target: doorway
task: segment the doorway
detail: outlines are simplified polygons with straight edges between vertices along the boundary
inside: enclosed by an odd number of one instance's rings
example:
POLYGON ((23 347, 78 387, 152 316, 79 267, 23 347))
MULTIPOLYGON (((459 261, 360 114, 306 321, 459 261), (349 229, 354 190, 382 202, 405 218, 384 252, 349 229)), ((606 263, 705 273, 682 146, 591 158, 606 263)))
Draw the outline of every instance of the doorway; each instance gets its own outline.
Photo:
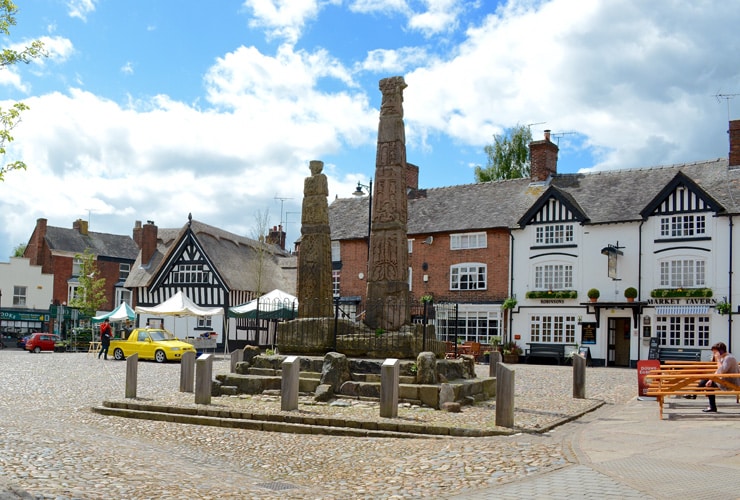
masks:
POLYGON ((630 318, 608 318, 608 352, 607 354, 608 366, 625 367, 630 366, 630 318))

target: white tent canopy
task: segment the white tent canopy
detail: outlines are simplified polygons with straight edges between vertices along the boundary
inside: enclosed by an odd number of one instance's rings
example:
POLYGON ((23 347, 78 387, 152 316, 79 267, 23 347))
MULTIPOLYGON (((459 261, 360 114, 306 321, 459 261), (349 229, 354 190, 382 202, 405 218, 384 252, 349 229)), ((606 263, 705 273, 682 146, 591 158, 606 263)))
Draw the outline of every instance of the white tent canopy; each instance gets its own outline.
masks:
POLYGON ((93 322, 98 323, 103 321, 107 318, 112 322, 118 321, 133 320, 135 319, 135 313, 127 303, 122 302, 118 307, 111 312, 98 316, 93 317, 92 320, 93 322))
POLYGON ((136 306, 135 313, 163 316, 200 316, 198 317, 209 316, 222 315, 224 311, 221 307, 204 308, 197 305, 180 290, 177 293, 164 302, 156 306, 150 307, 144 307, 136 306))
POLYGON ((255 299, 242 305, 229 308, 230 315, 236 317, 241 317, 250 316, 252 312, 258 309, 265 311, 273 311, 280 308, 286 308, 294 310, 294 315, 297 310, 298 298, 280 290, 276 289, 255 299))

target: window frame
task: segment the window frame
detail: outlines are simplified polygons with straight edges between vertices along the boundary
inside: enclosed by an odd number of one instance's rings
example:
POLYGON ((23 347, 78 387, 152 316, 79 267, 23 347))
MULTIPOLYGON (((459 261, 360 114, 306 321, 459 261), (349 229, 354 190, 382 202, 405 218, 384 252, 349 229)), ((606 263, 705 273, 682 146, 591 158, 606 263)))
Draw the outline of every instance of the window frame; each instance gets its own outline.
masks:
POLYGON ((573 264, 562 262, 542 262, 534 265, 533 272, 533 290, 541 291, 554 290, 569 290, 573 289, 574 277, 574 268, 573 264), (561 267, 560 275, 563 279, 559 287, 555 280, 557 274, 556 269, 550 271, 551 276, 549 284, 547 281, 548 268, 554 268, 561 267))
POLYGON ((454 233, 450 234, 450 251, 458 250, 481 249, 488 248, 487 243, 487 232, 472 232, 470 233, 454 233), (475 241, 471 243, 471 242, 474 237, 475 241))
POLYGON ((575 243, 575 231, 573 223, 557 222, 559 223, 553 223, 537 225, 535 229, 535 245, 544 246, 570 245, 575 243), (552 234, 548 235, 548 230, 552 234), (559 238, 556 236, 560 234, 559 238))
POLYGON ((487 264, 478 262, 468 262, 464 263, 454 264, 450 266, 450 272, 449 289, 452 291, 466 291, 487 290, 487 264), (477 279, 473 280, 466 280, 467 283, 474 283, 477 285, 473 288, 462 288, 461 285, 463 283, 462 276, 471 276, 477 279), (482 286, 478 286, 481 282, 481 269, 483 274, 482 286), (464 269, 466 270, 465 274, 460 272, 464 269), (476 268, 475 272, 471 271, 476 268))
POLYGON ((703 238, 709 236, 707 217, 705 213, 677 213, 673 214, 660 216, 656 227, 659 238, 664 239, 697 238, 703 238))
POLYGON ((658 274, 657 281, 661 288, 702 288, 707 286, 706 277, 707 259, 699 258, 691 256, 676 256, 659 260, 656 269, 658 274))

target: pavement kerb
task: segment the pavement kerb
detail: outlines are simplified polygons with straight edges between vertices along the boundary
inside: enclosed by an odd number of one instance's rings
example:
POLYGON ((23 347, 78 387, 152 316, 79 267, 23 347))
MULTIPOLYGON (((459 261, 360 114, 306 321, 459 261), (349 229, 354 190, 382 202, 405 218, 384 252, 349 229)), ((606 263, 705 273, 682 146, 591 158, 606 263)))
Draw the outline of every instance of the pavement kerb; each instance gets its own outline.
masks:
POLYGON ((329 435, 349 435, 365 437, 428 437, 432 438, 453 437, 483 437, 511 435, 521 433, 541 434, 592 412, 604 405, 604 401, 594 401, 593 405, 576 414, 569 415, 537 429, 513 428, 479 429, 379 420, 368 420, 348 419, 332 416, 308 416, 296 414, 248 412, 200 407, 187 407, 129 401, 115 401, 105 400, 101 406, 91 408, 94 412, 111 416, 166 421, 180 423, 226 427, 278 432, 324 434, 329 435))

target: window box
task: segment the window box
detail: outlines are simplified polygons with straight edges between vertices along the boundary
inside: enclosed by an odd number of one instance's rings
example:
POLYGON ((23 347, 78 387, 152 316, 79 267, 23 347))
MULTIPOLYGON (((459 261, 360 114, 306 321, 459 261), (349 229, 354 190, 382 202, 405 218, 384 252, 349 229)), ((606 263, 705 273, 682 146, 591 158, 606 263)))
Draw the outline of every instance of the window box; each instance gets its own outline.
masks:
POLYGON ((711 288, 666 288, 664 289, 653 289, 650 294, 652 298, 670 298, 693 297, 700 297, 707 298, 712 297, 713 293, 711 288))
POLYGON ((526 298, 531 299, 576 299, 578 294, 576 290, 557 290, 539 291, 535 290, 526 292, 526 298))

